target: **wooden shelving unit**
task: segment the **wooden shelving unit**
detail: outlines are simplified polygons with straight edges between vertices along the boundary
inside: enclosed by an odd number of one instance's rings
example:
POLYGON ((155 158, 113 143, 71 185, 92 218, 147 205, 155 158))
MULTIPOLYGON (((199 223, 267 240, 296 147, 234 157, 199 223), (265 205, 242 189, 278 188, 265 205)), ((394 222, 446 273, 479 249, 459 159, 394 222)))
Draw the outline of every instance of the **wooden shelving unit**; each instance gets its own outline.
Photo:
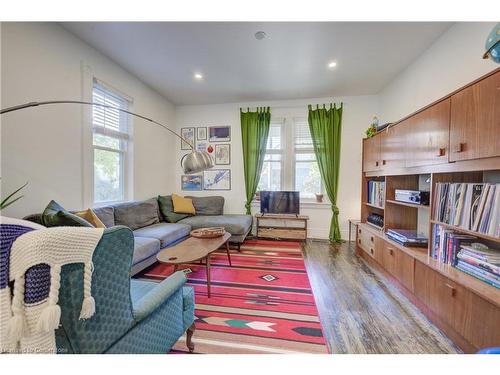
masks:
POLYGON ((361 220, 356 238, 357 254, 387 275, 422 311, 429 318, 466 352, 474 352, 487 346, 500 346, 500 289, 429 256, 432 244, 430 240, 428 248, 405 247, 388 238, 385 232, 390 229, 406 229, 422 231, 431 239, 435 224, 456 232, 474 236, 489 246, 500 250, 500 238, 437 221, 432 216, 435 210, 433 193, 437 183, 500 183, 500 110, 500 68, 399 121, 386 130, 369 139, 363 140, 363 158, 361 220), (419 190, 430 191, 430 204, 426 206, 395 201, 395 189, 419 190), (367 184, 369 180, 385 181, 385 204, 383 209, 370 205, 367 201, 367 184), (385 216, 383 230, 376 229, 365 220, 371 212, 385 216))
POLYGON ((309 217, 305 215, 288 215, 266 214, 256 214, 257 237, 278 239, 301 240, 305 240, 307 237, 307 224, 309 217))
POLYGON ((408 207, 411 207, 419 209, 420 208, 424 209, 428 209, 431 207, 428 205, 423 205, 407 203, 394 200, 386 200, 386 204, 387 203, 393 204, 400 205, 408 207))

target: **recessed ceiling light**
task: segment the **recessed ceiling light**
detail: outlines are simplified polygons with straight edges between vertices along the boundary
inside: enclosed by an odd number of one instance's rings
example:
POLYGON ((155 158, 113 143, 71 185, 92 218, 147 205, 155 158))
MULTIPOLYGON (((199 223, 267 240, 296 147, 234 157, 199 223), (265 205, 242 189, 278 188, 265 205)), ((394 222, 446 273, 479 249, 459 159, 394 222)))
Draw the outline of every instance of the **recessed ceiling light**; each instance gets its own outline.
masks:
POLYGON ((200 73, 195 73, 194 76, 195 79, 199 80, 203 79, 203 75, 200 73))
POLYGON ((254 34, 256 35, 254 35, 257 40, 261 40, 265 38, 266 37, 266 33, 263 31, 259 31, 254 34))
POLYGON ((337 62, 333 61, 332 61, 328 63, 328 68, 329 68, 331 69, 336 67, 337 66, 337 62))

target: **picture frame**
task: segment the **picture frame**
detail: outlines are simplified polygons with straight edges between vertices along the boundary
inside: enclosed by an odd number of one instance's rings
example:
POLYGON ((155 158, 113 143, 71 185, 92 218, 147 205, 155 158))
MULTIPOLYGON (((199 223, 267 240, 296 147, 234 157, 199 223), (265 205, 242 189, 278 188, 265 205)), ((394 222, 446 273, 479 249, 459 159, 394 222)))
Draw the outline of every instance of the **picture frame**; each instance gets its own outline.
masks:
MULTIPOLYGON (((193 147, 195 146, 195 128, 193 127, 188 127, 186 128, 181 128, 181 137, 185 139, 190 142, 193 147)), ((186 142, 183 140, 181 140, 181 150, 191 150, 191 146, 186 142)))
POLYGON ((212 142, 229 142, 231 139, 231 127, 229 126, 213 126, 208 128, 208 133, 209 141, 212 142))
POLYGON ((204 141, 200 142, 197 142, 196 145, 196 150, 199 151, 207 151, 208 146, 208 142, 204 141))
POLYGON ((196 139, 200 141, 201 140, 207 141, 207 127, 197 127, 196 134, 196 139))
POLYGON ((231 163, 231 151, 230 144, 216 144, 215 147, 215 164, 218 165, 230 165, 231 163))
POLYGON ((203 172, 203 190, 231 190, 231 169, 208 169, 203 172))
POLYGON ((182 175, 181 178, 181 189, 187 191, 199 191, 203 190, 203 176, 201 175, 182 175))

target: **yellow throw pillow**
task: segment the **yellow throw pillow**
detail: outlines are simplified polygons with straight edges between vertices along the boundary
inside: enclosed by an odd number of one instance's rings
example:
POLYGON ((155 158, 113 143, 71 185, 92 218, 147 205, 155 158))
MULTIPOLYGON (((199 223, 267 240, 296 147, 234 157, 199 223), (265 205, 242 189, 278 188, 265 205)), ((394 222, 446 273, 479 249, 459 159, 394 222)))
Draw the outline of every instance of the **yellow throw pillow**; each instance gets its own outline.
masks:
POLYGON ((88 209, 83 211, 75 212, 74 214, 84 219, 94 226, 96 228, 106 228, 106 227, 95 213, 90 208, 88 209))
POLYGON ((172 199, 174 211, 176 213, 182 213, 195 215, 195 209, 192 202, 192 199, 179 196, 175 194, 172 194, 172 199))

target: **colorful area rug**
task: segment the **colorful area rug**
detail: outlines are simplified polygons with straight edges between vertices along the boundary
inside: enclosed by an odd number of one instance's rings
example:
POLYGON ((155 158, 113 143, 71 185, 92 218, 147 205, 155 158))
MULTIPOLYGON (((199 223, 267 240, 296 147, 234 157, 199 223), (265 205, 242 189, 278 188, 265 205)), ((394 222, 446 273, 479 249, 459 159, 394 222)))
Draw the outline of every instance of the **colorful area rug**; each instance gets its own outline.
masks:
MULTIPOLYGON (((279 241, 247 240, 241 247, 241 251, 231 250, 232 267, 229 266, 227 256, 223 250, 211 254, 211 298, 207 298, 205 265, 197 264, 189 264, 179 268, 187 270, 188 284, 194 288, 196 305, 195 314, 196 329, 193 339, 196 353, 328 353, 302 255, 300 243, 279 241)), ((155 264, 140 275, 141 278, 160 281, 173 272, 173 267, 160 264, 155 264)), ((174 347, 172 353, 186 352, 185 336, 174 347)))

